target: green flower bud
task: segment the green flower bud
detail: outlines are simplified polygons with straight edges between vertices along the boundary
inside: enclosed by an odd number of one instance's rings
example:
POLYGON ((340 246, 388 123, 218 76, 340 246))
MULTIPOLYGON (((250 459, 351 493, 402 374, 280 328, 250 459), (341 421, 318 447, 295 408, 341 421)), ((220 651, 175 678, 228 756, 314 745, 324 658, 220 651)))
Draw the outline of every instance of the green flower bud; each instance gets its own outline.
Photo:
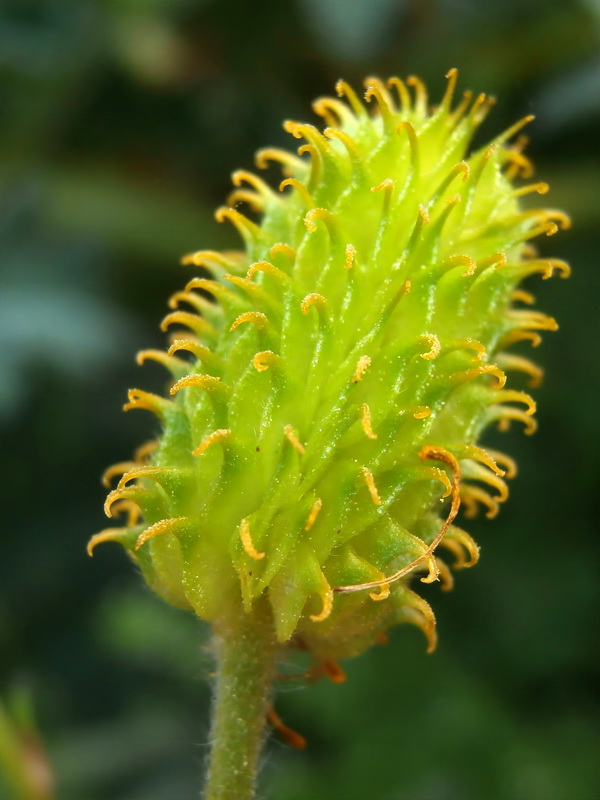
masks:
POLYGON ((159 417, 163 430, 158 442, 140 449, 132 462, 109 468, 105 481, 124 473, 105 503, 108 516, 125 513, 126 527, 108 529, 92 538, 88 549, 105 540, 119 541, 139 566, 148 584, 165 599, 218 626, 242 603, 247 612, 263 594, 270 601, 278 639, 308 648, 323 662, 360 653, 396 623, 409 622, 422 627, 433 650, 436 625, 431 607, 408 584, 414 576, 449 587, 453 577, 440 552, 450 553, 454 569, 473 565, 478 559, 478 546, 454 521, 462 500, 468 518, 482 507, 491 518, 508 495, 505 480, 516 472, 510 457, 479 447, 481 433, 493 422, 503 429, 516 420, 533 433, 535 402, 527 393, 507 387, 507 373, 525 372, 533 387, 542 377, 539 367, 506 349, 522 339, 538 345, 539 331, 556 329, 555 320, 529 308, 532 296, 516 287, 531 273, 568 275, 568 266, 555 259, 538 260, 528 240, 569 224, 562 211, 520 208, 521 195, 547 192, 547 183, 513 186, 514 179, 532 173, 520 141, 509 143, 531 117, 527 117, 469 155, 470 141, 492 104, 483 94, 452 105, 457 72, 450 70, 445 96, 432 112, 419 79, 367 79, 364 103, 344 81, 336 86, 340 99, 322 98, 313 103, 326 128, 286 121, 284 129, 303 142, 297 155, 273 148, 258 151, 257 166, 279 161, 285 177, 277 193, 253 173, 235 172, 229 206, 217 210, 217 220, 233 222, 245 243, 242 252, 198 251, 182 260, 205 271, 172 297, 162 328, 181 327, 167 351, 142 351, 137 360, 158 359, 174 377, 168 399, 132 389, 125 409, 146 408, 159 417), (245 203, 259 224, 237 209, 245 203))

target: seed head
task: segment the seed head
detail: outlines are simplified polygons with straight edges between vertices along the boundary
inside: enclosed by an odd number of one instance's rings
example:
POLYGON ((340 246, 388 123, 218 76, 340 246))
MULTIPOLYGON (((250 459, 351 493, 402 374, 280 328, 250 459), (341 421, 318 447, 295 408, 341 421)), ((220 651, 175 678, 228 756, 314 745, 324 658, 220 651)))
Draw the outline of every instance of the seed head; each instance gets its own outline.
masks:
POLYGON ((339 98, 319 98, 313 105, 326 127, 287 121, 283 127, 302 143, 297 154, 272 148, 257 152, 258 168, 278 161, 285 176, 277 192, 252 172, 235 171, 229 204, 216 212, 217 220, 232 222, 245 244, 240 252, 197 251, 182 260, 202 272, 171 298, 162 329, 176 328, 167 351, 142 351, 137 361, 158 360, 173 376, 167 398, 131 389, 125 409, 148 409, 159 418, 163 430, 157 441, 139 449, 133 460, 110 467, 105 482, 122 473, 105 506, 108 516, 125 515, 126 526, 102 531, 90 541, 89 552, 101 541, 119 541, 139 565, 147 583, 165 599, 219 626, 241 602, 248 613, 259 596, 269 597, 278 637, 311 649, 322 663, 361 652, 397 622, 411 622, 424 630, 430 650, 435 646, 435 618, 429 605, 408 584, 416 578, 451 588, 453 575, 440 553, 451 556, 453 569, 471 566, 478 560, 478 545, 455 522, 461 503, 468 518, 482 509, 492 518, 508 495, 505 479, 516 473, 511 458, 478 445, 484 430, 494 422, 503 431, 515 420, 533 434, 535 400, 506 381, 515 372, 525 373, 532 387, 540 383, 541 369, 508 348, 524 339, 537 346, 541 331, 557 329, 553 319, 528 307, 533 298, 518 285, 532 273, 568 275, 565 262, 538 258, 529 240, 569 224, 562 211, 520 208, 523 194, 546 194, 547 183, 519 184, 533 170, 516 135, 531 118, 527 116, 484 146, 469 152, 471 139, 493 103, 484 95, 453 101, 457 72, 450 70, 446 93, 437 107, 430 111, 425 88, 417 78, 367 79, 364 100, 343 80, 336 85, 339 98))

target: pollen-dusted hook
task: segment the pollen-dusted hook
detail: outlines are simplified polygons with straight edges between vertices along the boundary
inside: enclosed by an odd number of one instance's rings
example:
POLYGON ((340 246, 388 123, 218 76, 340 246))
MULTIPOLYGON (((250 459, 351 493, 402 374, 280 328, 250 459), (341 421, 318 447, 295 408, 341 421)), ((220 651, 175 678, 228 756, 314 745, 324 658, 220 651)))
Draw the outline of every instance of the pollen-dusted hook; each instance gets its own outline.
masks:
POLYGON ((366 372, 371 365, 372 361, 368 355, 363 355, 358 359, 352 380, 352 383, 356 383, 360 381, 364 376, 366 372))
POLYGON ((148 528, 139 535, 134 546, 135 551, 139 550, 146 542, 155 537, 166 534, 171 534, 176 536, 190 524, 191 517, 175 517, 177 518, 164 519, 156 523, 148 528))
POLYGON ((256 548, 253 541, 251 533, 248 519, 245 518, 241 520, 239 531, 242 545, 247 555, 254 560, 261 560, 266 556, 265 552, 259 552, 256 548))
POLYGON ((212 445, 218 443, 223 445, 227 443, 231 437, 231 429, 217 429, 205 437, 198 446, 192 452, 192 456, 198 456, 202 454, 212 445))

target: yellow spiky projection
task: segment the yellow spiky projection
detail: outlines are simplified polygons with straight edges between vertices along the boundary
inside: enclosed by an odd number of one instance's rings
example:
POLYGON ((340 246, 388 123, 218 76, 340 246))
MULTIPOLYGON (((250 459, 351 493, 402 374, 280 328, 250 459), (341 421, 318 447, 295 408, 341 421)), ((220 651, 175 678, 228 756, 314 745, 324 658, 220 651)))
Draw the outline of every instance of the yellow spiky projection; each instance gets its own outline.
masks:
POLYGON ((249 614, 258 598, 268 598, 279 642, 299 644, 324 662, 361 652, 391 626, 408 621, 424 629, 431 650, 435 643, 435 618, 429 605, 408 584, 415 576, 449 586, 453 576, 439 553, 445 549, 457 569, 475 564, 479 550, 470 535, 454 524, 461 500, 468 518, 482 506, 491 518, 508 495, 504 479, 515 475, 512 459, 479 445, 486 426, 522 422, 528 434, 535 430, 533 398, 507 383, 507 375, 524 372, 533 387, 540 381, 541 369, 509 348, 523 339, 537 346, 540 331, 556 329, 555 320, 529 308, 532 297, 517 286, 529 275, 569 274, 564 261, 537 258, 529 240, 569 224, 562 211, 520 208, 521 196, 548 191, 547 183, 514 184, 532 172, 517 135, 529 116, 470 154, 470 141, 492 104, 483 94, 453 102, 457 71, 451 69, 442 103, 430 111, 424 86, 417 78, 367 79, 364 101, 343 81, 336 86, 339 98, 321 98, 313 105, 327 127, 287 122, 284 129, 303 142, 297 154, 270 148, 257 153, 258 167, 279 161, 285 177, 277 192, 249 171, 234 172, 229 207, 217 210, 217 219, 233 222, 245 245, 236 253, 205 250, 186 256, 183 263, 204 269, 173 297, 162 329, 179 328, 167 351, 142 351, 137 360, 154 359, 165 365, 174 379, 167 398, 132 389, 125 409, 148 409, 159 417, 163 431, 156 442, 106 472, 106 482, 124 473, 105 503, 107 515, 126 514, 126 525, 98 533, 89 544, 119 540, 139 565, 146 580, 161 596, 219 627, 240 604, 249 614), (256 223, 237 208, 245 204, 261 221, 256 223))

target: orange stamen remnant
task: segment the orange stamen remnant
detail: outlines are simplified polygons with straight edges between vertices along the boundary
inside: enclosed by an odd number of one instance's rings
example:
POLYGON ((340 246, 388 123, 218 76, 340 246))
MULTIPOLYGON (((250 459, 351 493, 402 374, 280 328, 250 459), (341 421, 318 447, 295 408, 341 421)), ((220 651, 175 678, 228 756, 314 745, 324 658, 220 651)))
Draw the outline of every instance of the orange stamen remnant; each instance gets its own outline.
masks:
POLYGON ((361 466, 361 472, 370 494, 372 500, 375 505, 381 505, 382 501, 379 494, 372 471, 365 466, 361 466))
POLYGON ((363 377, 367 370, 371 364, 371 359, 368 355, 364 355, 359 358, 357 363, 352 381, 354 383, 359 382, 363 377))
MULTIPOLYGON (((423 460, 436 460, 446 464, 450 468, 452 477, 452 497, 450 510, 439 532, 425 551, 412 562, 387 578, 366 583, 347 586, 335 587, 334 591, 340 593, 351 593, 390 584, 406 576, 418 566, 432 560, 433 553, 442 540, 456 516, 460 505, 459 483, 460 479, 460 469, 457 459, 448 451, 440 447, 427 445, 419 452, 419 457, 423 460)), ((432 569, 430 565, 430 574, 425 578, 421 578, 422 582, 430 582, 437 577, 437 568, 432 569)), ((363 467, 363 472, 367 469, 363 467)))
POLYGON ((369 407, 367 403, 363 403, 360 408, 361 420, 361 424, 364 432, 367 437, 371 439, 378 439, 377 434, 373 431, 372 427, 372 423, 371 412, 369 407))
POLYGON ((307 745, 305 737, 284 724, 272 705, 270 705, 267 711, 267 717, 268 721, 286 743, 290 746, 296 749, 305 749, 307 745))
POLYGON ((441 350, 441 345, 437 336, 433 334, 424 334, 419 339, 419 343, 423 343, 429 346, 431 348, 428 352, 420 354, 420 357, 426 360, 433 360, 438 356, 441 350))
POLYGON ((299 439, 297 433, 291 425, 285 425, 284 428, 284 433, 286 437, 294 449, 301 455, 305 455, 305 448, 299 439))
POLYGON ((255 560, 260 560, 265 557, 265 553, 257 551, 252 540, 248 519, 244 517, 240 524, 240 536, 243 547, 249 557, 255 560))
POLYGON ((321 664, 324 675, 332 682, 336 684, 340 684, 346 681, 346 674, 340 666, 338 662, 332 659, 325 659, 321 664))
POLYGON ((191 455, 198 456, 205 452, 212 444, 219 443, 223 444, 231 437, 231 429, 218 429, 205 437, 197 448, 193 451, 191 455))
POLYGON ((322 500, 319 497, 314 503, 310 510, 307 521, 305 527, 305 531, 310 531, 314 524, 321 509, 323 504, 322 500))

